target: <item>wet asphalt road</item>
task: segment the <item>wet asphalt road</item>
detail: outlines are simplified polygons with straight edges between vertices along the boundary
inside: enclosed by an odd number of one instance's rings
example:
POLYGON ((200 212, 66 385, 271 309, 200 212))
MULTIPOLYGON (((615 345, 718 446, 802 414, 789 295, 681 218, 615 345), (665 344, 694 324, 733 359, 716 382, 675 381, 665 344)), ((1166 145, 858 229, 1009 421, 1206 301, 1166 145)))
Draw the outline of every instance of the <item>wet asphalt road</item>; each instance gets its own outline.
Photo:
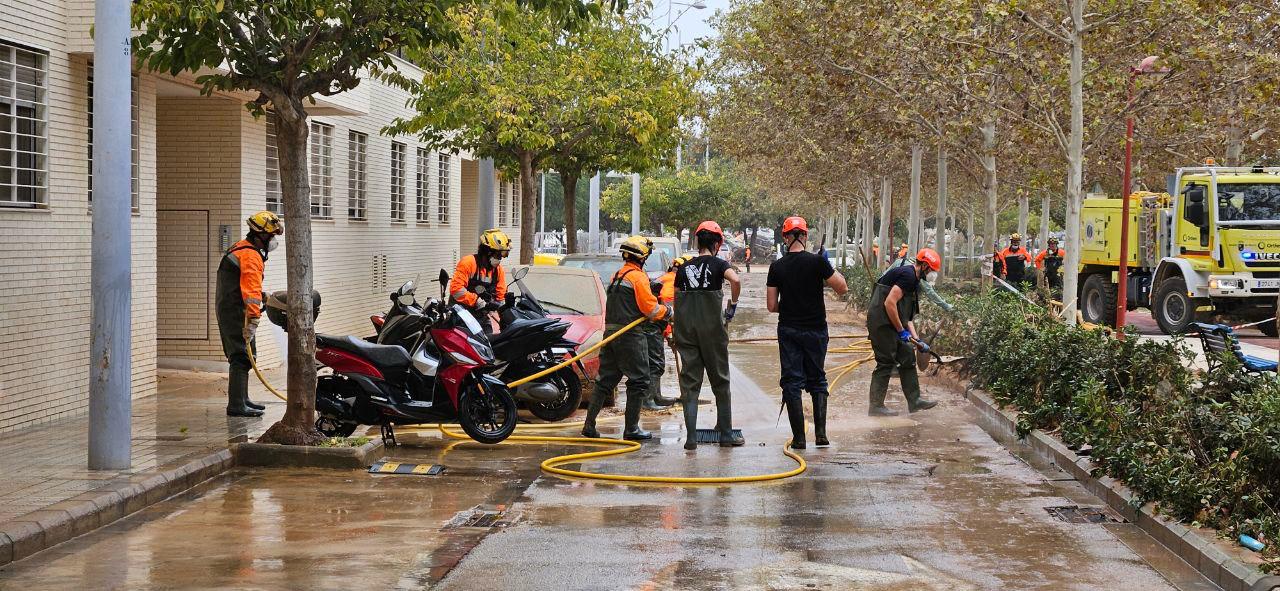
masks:
MULTIPOLYGON (((389 459, 446 465, 442 476, 394 476, 318 470, 238 470, 108 527, 0 569, 0 590, 19 589, 744 589, 1215 589, 1131 525, 1070 525, 1051 518, 1044 507, 1102 504, 1060 471, 1034 467, 991 440, 977 425, 961 393, 942 381, 926 381, 926 395, 943 401, 936 410, 877 420, 866 416, 866 385, 870 367, 862 367, 833 394, 829 429, 834 446, 804 451, 810 470, 794 479, 762 484, 684 487, 623 485, 541 476, 537 463, 549 456, 586 448, 544 444, 450 445, 433 434, 404 437, 389 459), (446 524, 474 507, 504 511, 505 528, 451 527, 446 524)), ((735 426, 744 429, 746 448, 682 450, 683 427, 675 412, 646 414, 645 425, 660 437, 640 452, 585 464, 590 471, 681 475, 746 474, 787 470, 795 464, 780 452, 789 430, 778 419, 776 345, 765 343, 732 346, 735 426)), ((749 276, 734 337, 771 336, 772 321, 762 310, 763 272, 749 276)), ((833 302, 833 334, 863 332, 833 302)), ((700 423, 707 428, 714 422, 713 409, 704 405, 700 423)), ((905 407, 894 381, 889 404, 905 407)), ((621 429, 617 422, 601 426, 607 437, 621 429)), ((669 372, 664 384, 674 396, 674 378, 669 372)))

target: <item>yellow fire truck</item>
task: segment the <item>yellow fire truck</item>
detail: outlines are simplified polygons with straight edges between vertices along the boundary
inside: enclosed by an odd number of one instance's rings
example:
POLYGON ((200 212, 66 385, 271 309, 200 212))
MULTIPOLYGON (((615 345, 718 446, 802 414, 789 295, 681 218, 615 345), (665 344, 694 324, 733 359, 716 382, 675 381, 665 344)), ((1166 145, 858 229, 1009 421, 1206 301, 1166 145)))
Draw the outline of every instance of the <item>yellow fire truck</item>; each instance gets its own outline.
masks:
MULTIPOLYGON (((1130 196, 1129 265, 1126 309, 1149 308, 1163 333, 1181 334, 1191 322, 1217 315, 1248 322, 1274 317, 1280 288, 1280 168, 1207 166, 1178 169, 1169 179, 1168 193, 1135 192, 1130 196)), ((1081 213, 1081 255, 1079 305, 1085 321, 1114 326, 1122 211, 1122 199, 1085 199, 1081 213)), ((1259 326, 1268 336, 1276 336, 1276 323, 1264 323, 1259 326)))

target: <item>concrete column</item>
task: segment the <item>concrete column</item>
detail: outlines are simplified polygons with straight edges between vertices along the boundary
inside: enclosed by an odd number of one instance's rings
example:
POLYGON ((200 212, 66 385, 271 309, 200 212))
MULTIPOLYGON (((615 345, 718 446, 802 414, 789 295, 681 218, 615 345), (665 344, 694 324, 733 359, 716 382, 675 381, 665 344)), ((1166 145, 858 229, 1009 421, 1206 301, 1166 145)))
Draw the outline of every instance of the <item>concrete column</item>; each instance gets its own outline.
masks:
POLYGON ((495 199, 496 175, 494 161, 490 158, 480 159, 478 166, 479 170, 478 179, 478 229, 481 234, 485 231, 495 227, 495 199))
POLYGON ((589 189, 589 228, 588 245, 591 252, 599 252, 602 248, 600 244, 600 205, 601 175, 598 171, 590 180, 589 189))
POLYGON ((634 236, 640 234, 640 188, 641 182, 639 173, 632 173, 632 193, 631 216, 632 221, 631 226, 631 232, 634 236))
POLYGON ((539 234, 545 234, 545 230, 546 192, 546 173, 545 171, 541 173, 541 189, 539 211, 540 220, 539 229, 539 234))
POLYGON ((131 88, 130 2, 126 0, 96 0, 95 12, 93 160, 94 199, 92 215, 91 266, 92 307, 90 345, 88 468, 96 470, 121 470, 130 468, 131 436, 131 88))

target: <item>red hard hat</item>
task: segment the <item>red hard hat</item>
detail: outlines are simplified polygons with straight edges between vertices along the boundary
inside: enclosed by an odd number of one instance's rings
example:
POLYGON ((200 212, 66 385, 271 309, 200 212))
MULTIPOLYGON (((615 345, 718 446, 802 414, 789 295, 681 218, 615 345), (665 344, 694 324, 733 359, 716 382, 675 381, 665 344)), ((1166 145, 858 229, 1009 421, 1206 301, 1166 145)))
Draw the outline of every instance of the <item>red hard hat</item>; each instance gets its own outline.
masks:
POLYGON ((723 239, 723 232, 719 224, 714 221, 708 220, 700 223, 695 230, 695 235, 704 231, 707 231, 715 234, 719 236, 723 239))
POLYGON ((939 271, 941 267, 941 258, 935 250, 928 248, 921 249, 916 255, 914 259, 918 262, 925 262, 931 271, 939 271))
POLYGON ((808 231, 807 221, 803 217, 797 216, 792 216, 785 219, 782 226, 782 233, 785 234, 797 230, 807 233, 808 231))

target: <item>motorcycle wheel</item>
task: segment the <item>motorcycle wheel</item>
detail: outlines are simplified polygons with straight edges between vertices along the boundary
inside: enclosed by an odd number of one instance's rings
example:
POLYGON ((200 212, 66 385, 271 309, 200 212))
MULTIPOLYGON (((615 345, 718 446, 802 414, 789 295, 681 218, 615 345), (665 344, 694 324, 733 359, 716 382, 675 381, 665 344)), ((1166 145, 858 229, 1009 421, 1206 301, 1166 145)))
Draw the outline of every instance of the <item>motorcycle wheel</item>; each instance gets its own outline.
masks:
POLYGON ((514 432, 517 422, 517 408, 515 400, 508 388, 487 385, 483 391, 473 382, 468 384, 461 394, 459 401, 459 422, 464 432, 478 443, 495 444, 504 440, 514 432))
POLYGON ((319 432, 327 437, 350 437, 358 427, 357 423, 348 422, 344 422, 332 417, 321 415, 316 420, 315 427, 319 432))
POLYGON ((566 367, 550 376, 551 381, 559 390, 561 394, 560 398, 551 402, 529 402, 528 407, 531 413, 541 420, 555 422, 565 419, 576 411, 581 401, 582 396, 580 379, 575 371, 570 367, 566 367))

